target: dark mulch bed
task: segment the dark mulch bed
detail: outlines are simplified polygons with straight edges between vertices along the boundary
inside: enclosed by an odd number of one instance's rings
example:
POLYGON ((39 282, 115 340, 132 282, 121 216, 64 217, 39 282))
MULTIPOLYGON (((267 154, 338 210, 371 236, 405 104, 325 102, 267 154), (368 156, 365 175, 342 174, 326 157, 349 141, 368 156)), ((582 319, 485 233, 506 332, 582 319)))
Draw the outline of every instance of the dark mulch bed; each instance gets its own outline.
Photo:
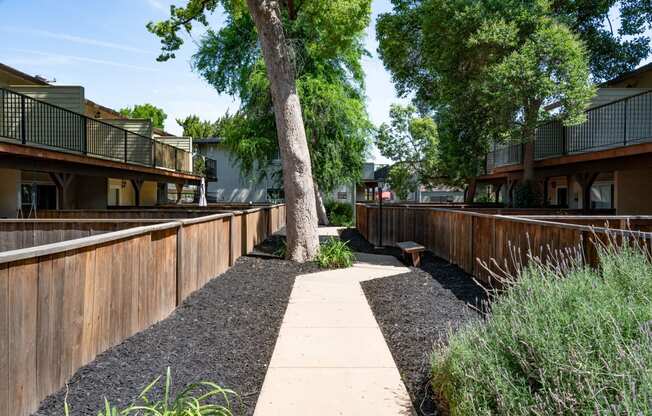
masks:
MULTIPOLYGON (((445 341, 449 328, 454 329, 473 319, 478 319, 479 315, 475 308, 479 308, 485 293, 464 271, 426 252, 420 268, 410 267, 411 272, 379 279, 363 282, 362 287, 392 353, 415 407, 420 415, 436 415, 436 407, 432 399, 429 380, 430 374, 430 355, 436 342, 445 341)), ((375 249, 355 230, 348 229, 342 233, 341 238, 350 241, 350 245, 357 251, 400 256, 400 250, 392 248, 379 250, 375 249)))
MULTIPOLYGON (((243 257, 233 267, 187 299, 170 317, 135 335, 100 355, 93 362, 77 371, 69 382, 68 402, 74 415, 95 415, 101 407, 105 396, 112 404, 122 407, 130 404, 148 383, 171 367, 174 388, 179 389, 195 381, 212 381, 224 387, 231 388, 241 395, 244 406, 244 414, 252 415, 273 350, 292 287, 295 275, 314 272, 319 269, 313 264, 300 265, 289 261, 243 257)), ((39 410, 35 415, 62 415, 65 388, 42 402, 39 410)))
POLYGON ((347 228, 340 231, 340 239, 347 242, 349 246, 353 251, 367 253, 383 255, 391 255, 400 258, 401 256, 401 250, 395 247, 381 247, 377 248, 372 244, 371 244, 354 228, 347 228))

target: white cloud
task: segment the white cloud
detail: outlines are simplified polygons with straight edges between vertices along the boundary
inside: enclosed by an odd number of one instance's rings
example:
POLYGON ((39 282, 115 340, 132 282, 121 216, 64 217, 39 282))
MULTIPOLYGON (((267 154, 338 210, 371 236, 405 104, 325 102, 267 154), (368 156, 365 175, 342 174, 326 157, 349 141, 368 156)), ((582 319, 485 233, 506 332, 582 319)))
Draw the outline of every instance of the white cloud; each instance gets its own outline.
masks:
POLYGON ((35 58, 17 57, 8 59, 15 63, 18 61, 23 64, 30 64, 37 65, 41 63, 44 57, 50 64, 54 63, 63 64, 70 64, 74 61, 83 62, 94 64, 111 66, 141 71, 156 72, 160 72, 156 68, 140 66, 105 60, 86 57, 60 54, 32 50, 8 48, 5 50, 26 54, 34 55, 40 58, 35 58))
POLYGON ((122 44, 90 38, 71 35, 63 33, 57 33, 43 30, 18 28, 12 27, 7 27, 3 28, 0 28, 0 31, 16 34, 23 34, 39 36, 54 39, 63 40, 69 42, 94 46, 142 54, 154 55, 153 51, 137 48, 122 44))

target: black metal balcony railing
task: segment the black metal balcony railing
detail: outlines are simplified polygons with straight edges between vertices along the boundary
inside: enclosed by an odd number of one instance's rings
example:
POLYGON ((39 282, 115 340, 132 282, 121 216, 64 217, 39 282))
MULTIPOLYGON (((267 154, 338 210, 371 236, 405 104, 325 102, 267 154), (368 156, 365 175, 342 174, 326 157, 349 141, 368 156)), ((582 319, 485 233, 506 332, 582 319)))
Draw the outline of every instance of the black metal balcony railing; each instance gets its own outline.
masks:
POLYGON ((193 171, 201 174, 206 177, 207 180, 217 180, 217 164, 216 160, 207 157, 196 153, 193 157, 193 171))
MULTIPOLYGON (((540 160, 548 158, 595 151, 638 144, 643 142, 652 141, 652 90, 618 100, 590 109, 586 111, 587 121, 578 125, 566 127, 558 120, 553 120, 543 124, 537 128, 535 143, 535 160, 540 160)), ((487 155, 486 164, 486 172, 491 172, 494 168, 522 163, 523 144, 512 144, 510 145, 496 145, 493 150, 487 155)))
POLYGON ((107 123, 30 97, 16 92, 0 88, 0 136, 28 145, 42 146, 55 150, 81 154, 98 158, 151 167, 168 169, 183 172, 191 172, 191 158, 189 152, 107 123))

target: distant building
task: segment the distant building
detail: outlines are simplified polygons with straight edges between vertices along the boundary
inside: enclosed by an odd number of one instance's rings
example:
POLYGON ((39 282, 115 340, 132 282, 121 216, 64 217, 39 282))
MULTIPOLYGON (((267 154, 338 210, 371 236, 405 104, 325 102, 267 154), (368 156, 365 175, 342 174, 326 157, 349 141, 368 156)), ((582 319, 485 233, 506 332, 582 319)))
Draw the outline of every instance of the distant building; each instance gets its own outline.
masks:
POLYGON ((197 154, 208 157, 215 160, 217 165, 216 178, 207 182, 207 202, 217 202, 260 203, 284 199, 283 191, 280 185, 280 178, 274 177, 276 172, 280 172, 280 158, 276 159, 265 178, 261 180, 255 177, 245 177, 230 152, 221 145, 222 139, 215 137, 194 141, 194 149, 197 154))

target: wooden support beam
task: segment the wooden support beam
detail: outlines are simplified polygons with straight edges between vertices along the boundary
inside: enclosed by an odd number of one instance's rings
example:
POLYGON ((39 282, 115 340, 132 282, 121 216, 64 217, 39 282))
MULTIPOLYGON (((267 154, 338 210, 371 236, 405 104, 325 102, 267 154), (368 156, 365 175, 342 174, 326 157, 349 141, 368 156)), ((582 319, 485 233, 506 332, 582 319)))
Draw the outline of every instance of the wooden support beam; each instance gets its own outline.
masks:
POLYGON ((137 207, 141 205, 141 191, 144 180, 140 179, 131 179, 131 183, 134 189, 135 199, 135 206, 138 206, 137 207))
POLYGON ((499 203, 500 196, 500 192, 502 188, 503 184, 501 183, 496 184, 492 185, 494 194, 495 203, 499 203))
POLYGON ((182 193, 184 185, 183 183, 175 183, 176 190, 177 192, 176 199, 176 203, 179 204, 181 203, 182 193))
POLYGON ((518 178, 514 177, 508 177, 507 180, 508 202, 508 206, 513 208, 514 202, 514 194, 513 196, 515 186, 518 182, 518 178))
POLYGON ((591 210, 591 188, 597 177, 599 173, 595 172, 582 172, 574 175, 575 179, 579 184, 581 188, 582 192, 582 210, 591 210))
POLYGON ((66 206, 66 197, 68 193, 69 188, 75 176, 74 174, 66 173, 49 173, 50 177, 55 184, 57 188, 57 203, 58 209, 67 209, 71 207, 66 206))

